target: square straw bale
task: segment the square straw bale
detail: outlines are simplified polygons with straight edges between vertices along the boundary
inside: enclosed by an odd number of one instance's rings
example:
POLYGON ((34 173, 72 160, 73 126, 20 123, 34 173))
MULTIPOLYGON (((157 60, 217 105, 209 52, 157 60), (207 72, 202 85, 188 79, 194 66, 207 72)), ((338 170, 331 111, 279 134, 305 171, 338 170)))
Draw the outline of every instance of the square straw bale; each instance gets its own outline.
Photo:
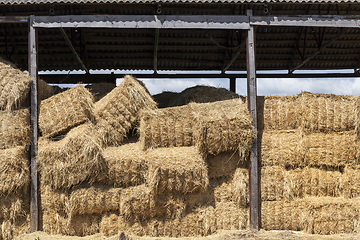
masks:
POLYGON ((114 211, 119 210, 120 206, 121 192, 122 194, 123 189, 119 188, 111 188, 102 186, 102 187, 79 188, 71 192, 69 199, 68 216, 72 217, 76 215, 87 214, 98 214, 109 211, 114 211))
POLYGON ((29 160, 27 152, 25 151, 25 147, 20 146, 18 147, 0 150, 0 196, 5 195, 16 192, 22 193, 21 192, 25 193, 27 189, 28 189, 30 185, 30 181, 29 160))
MULTIPOLYGON (((155 197, 155 209, 154 216, 158 218, 163 217, 161 218, 170 219, 181 219, 186 213, 189 207, 186 200, 184 196, 180 195, 175 195, 172 193, 168 193, 170 194, 163 194, 155 197)), ((186 196, 189 197, 191 196, 186 196)))
POLYGON ((75 87, 44 100, 40 103, 39 124, 39 128, 41 132, 44 137, 51 137, 63 134, 70 130, 72 128, 85 122, 89 120, 94 120, 93 108, 93 104, 94 100, 90 92, 82 85, 79 85, 75 87))
MULTIPOLYGON (((139 111, 145 109, 156 109, 157 105, 141 82, 129 75, 126 75, 121 83, 109 93, 95 104, 94 112, 97 118, 102 119, 108 123, 112 128, 118 131, 111 134, 118 134, 117 138, 109 139, 106 143, 112 145, 116 145, 120 144, 122 139, 130 129, 136 127, 139 121, 139 111), (114 140, 118 139, 118 141, 114 140)), ((111 128, 104 128, 102 132, 107 136, 107 131, 111 130, 111 128)))
POLYGON ((281 200, 283 199, 284 191, 284 172, 286 171, 284 167, 274 166, 269 166, 267 167, 262 167, 261 170, 261 195, 262 201, 270 201, 281 200))
POLYGON ((171 148, 160 148, 147 151, 146 156, 149 163, 149 173, 147 179, 147 183, 149 187, 159 194, 166 192, 189 193, 198 191, 202 192, 206 191, 209 183, 207 167, 205 162, 201 155, 195 147, 175 147, 171 148))
POLYGON ((69 200, 69 195, 70 195, 68 190, 55 190, 50 187, 51 186, 45 185, 41 185, 40 189, 41 205, 41 209, 43 213, 52 212, 57 212, 61 214, 62 215, 66 215, 68 211, 69 205, 70 207, 69 200))
POLYGON ((210 179, 215 178, 230 176, 234 173, 237 168, 241 166, 244 166, 244 159, 241 158, 238 151, 226 151, 228 152, 223 152, 216 155, 209 154, 206 158, 206 160, 208 167, 208 174, 210 179))
POLYGON ((301 113, 300 102, 297 96, 267 96, 258 99, 258 123, 259 129, 270 130, 293 130, 298 129, 301 125, 301 113))
POLYGON ((251 146, 251 141, 254 135, 251 116, 245 103, 240 99, 234 99, 230 100, 226 100, 212 103, 205 103, 201 104, 197 103, 190 103, 189 105, 191 108, 195 119, 194 132, 195 143, 202 153, 215 155, 221 152, 239 150, 240 156, 245 159, 251 146))
POLYGON ((193 133, 193 129, 194 119, 191 112, 189 105, 184 106, 165 108, 161 109, 151 110, 145 110, 141 112, 140 117, 140 141, 145 151, 147 148, 170 147, 190 146, 194 145, 193 133))
POLYGON ((27 97, 30 90, 30 84, 32 80, 30 75, 23 72, 4 62, 0 60, 0 109, 9 111, 10 110, 18 108, 21 104, 27 97))
POLYGON ((119 147, 110 147, 105 149, 102 155, 106 164, 108 168, 105 178, 101 182, 105 183, 109 185, 125 187, 143 184, 145 180, 148 168, 146 160, 145 152, 142 151, 140 143, 131 143, 123 145, 119 147))
POLYGON ((340 180, 340 187, 343 193, 343 196, 347 198, 355 198, 360 197, 360 171, 359 166, 354 167, 348 166, 344 168, 344 172, 341 179, 340 180))
POLYGON ((318 166, 339 167, 343 167, 346 165, 355 165, 359 163, 358 156, 358 151, 359 145, 357 139, 357 135, 355 131, 346 131, 348 132, 316 133, 305 135, 304 136, 305 157, 304 160, 305 164, 309 166, 318 166))
POLYGON ((82 237, 92 235, 99 233, 100 229, 101 215, 95 214, 90 214, 78 215, 71 218, 67 218, 63 216, 56 212, 48 212, 43 214, 43 231, 49 234, 53 235, 57 234, 59 235, 76 236, 82 237))
POLYGON ((102 150, 101 142, 98 137, 93 124, 91 123, 86 123, 73 129, 62 139, 58 141, 51 141, 45 138, 39 139, 38 158, 38 163, 41 176, 41 183, 50 186, 55 189, 63 188, 67 189, 86 180, 92 182, 98 179, 99 174, 103 173, 106 166, 101 154, 102 150))
POLYGON ((219 229, 226 230, 237 230, 246 229, 248 226, 248 222, 249 208, 240 208, 233 202, 222 202, 216 204, 215 212, 216 220, 216 229, 221 230, 219 229))
POLYGON ((305 150, 303 146, 302 139, 302 135, 301 131, 297 130, 286 130, 282 131, 264 131, 260 134, 261 142, 261 166, 283 166, 298 167, 304 165, 303 160, 305 154, 305 150))
POLYGON ((29 109, 20 109, 18 110, 14 110, 9 112, 7 111, 0 111, 0 149, 12 148, 18 146, 30 146, 30 114, 29 109))
POLYGON ((153 195, 151 189, 143 185, 133 187, 125 188, 122 193, 120 203, 120 214, 128 221, 138 220, 142 220, 150 218, 154 216, 155 206, 155 200, 153 195))
POLYGON ((233 177, 231 184, 233 196, 232 198, 233 202, 235 202, 237 206, 242 208, 247 206, 249 203, 249 170, 244 168, 237 168, 233 177))
POLYGON ((354 130, 357 118, 355 108, 356 110, 356 99, 352 96, 347 96, 328 94, 313 94, 308 92, 304 92, 298 95, 300 99, 301 103, 302 119, 302 127, 304 131, 309 133, 318 132, 338 132, 354 130))

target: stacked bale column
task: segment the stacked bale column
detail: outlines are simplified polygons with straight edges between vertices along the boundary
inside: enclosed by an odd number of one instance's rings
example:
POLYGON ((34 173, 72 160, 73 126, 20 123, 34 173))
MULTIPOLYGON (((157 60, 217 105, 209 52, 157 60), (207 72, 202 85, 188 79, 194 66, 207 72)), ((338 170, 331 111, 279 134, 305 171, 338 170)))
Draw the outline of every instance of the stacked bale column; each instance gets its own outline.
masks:
POLYGON ((355 195, 348 195, 349 172, 354 171, 358 163, 358 156, 357 152, 358 144, 357 135, 355 129, 357 121, 357 106, 355 97, 303 93, 292 97, 265 97, 263 104, 263 116, 261 152, 261 166, 262 225, 265 230, 304 230, 310 233, 326 234, 339 233, 348 233, 356 231, 356 223, 359 217, 357 207, 357 203, 354 199, 355 195), (274 119, 268 122, 267 119, 274 119))

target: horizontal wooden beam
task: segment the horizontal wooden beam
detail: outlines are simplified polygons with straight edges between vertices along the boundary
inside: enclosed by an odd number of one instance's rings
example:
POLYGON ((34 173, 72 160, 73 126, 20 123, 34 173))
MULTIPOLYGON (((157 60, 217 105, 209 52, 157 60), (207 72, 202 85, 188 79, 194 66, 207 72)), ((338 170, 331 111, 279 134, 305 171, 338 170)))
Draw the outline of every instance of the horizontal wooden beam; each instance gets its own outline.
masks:
MULTIPOLYGON (((73 83, 77 83, 81 82, 87 84, 87 83, 102 82, 113 82, 117 78, 122 78, 125 74, 63 74, 39 74, 39 77, 48 83, 53 84, 59 84, 60 82, 64 84, 73 83)), ((204 78, 208 78, 225 79, 227 80, 233 78, 247 78, 246 72, 241 74, 134 74, 137 78, 141 79, 145 78, 154 79, 185 79, 204 78)), ((305 74, 260 74, 262 73, 256 75, 258 80, 259 79, 290 78, 351 78, 360 77, 360 73, 345 73, 305 74)))
POLYGON ((28 23, 29 19, 29 17, 27 16, 0 16, 0 23, 28 23))

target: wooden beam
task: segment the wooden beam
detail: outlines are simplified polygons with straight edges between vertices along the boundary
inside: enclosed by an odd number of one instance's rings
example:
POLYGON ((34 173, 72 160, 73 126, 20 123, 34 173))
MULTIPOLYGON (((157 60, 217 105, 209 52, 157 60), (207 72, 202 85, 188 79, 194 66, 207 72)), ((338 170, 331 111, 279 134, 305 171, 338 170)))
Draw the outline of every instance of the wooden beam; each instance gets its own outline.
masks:
POLYGON ((231 77, 230 80, 230 91, 234 92, 235 94, 236 90, 236 78, 235 77, 231 77))
POLYGON ((344 28, 334 37, 325 44, 322 45, 318 50, 313 53, 302 62, 290 70, 290 72, 293 72, 301 67, 309 61, 319 53, 325 49, 326 47, 330 45, 335 41, 341 36, 348 31, 348 28, 344 28))
POLYGON ((28 39, 29 43, 28 45, 29 59, 29 72, 32 78, 31 87, 30 97, 31 109, 31 116, 30 120, 31 126, 31 152, 30 156, 31 160, 30 166, 31 178, 30 207, 30 232, 36 232, 39 228, 38 219, 39 221, 38 196, 38 189, 37 166, 37 154, 38 132, 38 83, 38 70, 37 59, 38 61, 37 31, 31 24, 34 16, 30 16, 29 27, 28 39))
MULTIPOLYGON (((255 40, 255 27, 251 26, 248 32, 246 48, 247 64, 247 93, 248 105, 250 113, 252 117, 252 122, 254 129, 255 133, 257 133, 257 88, 255 56, 256 51, 255 50, 256 45, 255 40)), ((261 213, 260 204, 261 199, 259 196, 259 180, 258 157, 258 151, 257 136, 254 134, 252 141, 251 152, 251 156, 249 172, 249 178, 250 210, 250 230, 259 230, 260 226, 260 217, 261 213)), ((252 15, 252 11, 248 9, 247 13, 248 17, 252 15)))
POLYGON ((25 23, 29 22, 29 17, 27 16, 1 16, 0 19, 0 23, 25 23))
POLYGON ((153 64, 154 73, 157 73, 157 68, 158 52, 159 36, 159 29, 157 29, 159 28, 155 29, 155 38, 154 43, 153 64))

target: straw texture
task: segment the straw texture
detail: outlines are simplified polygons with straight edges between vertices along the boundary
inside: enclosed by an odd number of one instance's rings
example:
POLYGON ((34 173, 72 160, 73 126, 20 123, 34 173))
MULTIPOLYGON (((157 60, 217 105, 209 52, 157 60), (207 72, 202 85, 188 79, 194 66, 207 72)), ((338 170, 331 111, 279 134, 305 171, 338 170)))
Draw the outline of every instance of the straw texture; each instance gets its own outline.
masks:
POLYGON ((98 175, 104 171, 105 164, 103 159, 101 156, 102 149, 101 142, 97 136, 97 133, 92 123, 86 123, 71 130, 64 139, 57 141, 51 141, 45 138, 39 139, 38 160, 39 169, 41 174, 41 184, 50 185, 55 189, 62 188, 69 188, 86 180, 93 181, 98 178, 98 175))
POLYGON ((174 147, 172 148, 161 148, 148 151, 146 155, 149 163, 149 173, 147 179, 147 184, 159 194, 166 192, 171 192, 186 193, 198 191, 204 191, 207 189, 209 181, 207 167, 205 161, 195 147, 174 147))
POLYGON ((297 167, 300 166, 304 166, 303 159, 305 155, 305 149, 303 146, 302 141, 303 139, 301 131, 297 130, 286 130, 282 131, 264 131, 259 134, 261 139, 262 138, 260 152, 261 150, 261 166, 293 166, 297 167))
POLYGON ((0 150, 0 194, 0 198, 3 198, 1 196, 20 191, 24 191, 25 192, 28 188, 30 184, 30 174, 28 165, 29 165, 28 155, 27 154, 24 147, 20 146, 18 147, 2 150, 0 150))
POLYGON ((133 77, 129 75, 126 75, 121 83, 108 94, 96 103, 94 110, 98 121, 103 122, 99 127, 100 128, 99 133, 102 133, 104 143, 109 146, 112 146, 121 144, 123 139, 128 131, 132 128, 137 126, 139 121, 139 111, 143 109, 156 109, 156 102, 151 97, 146 88, 138 81, 133 77))
POLYGON ((0 110, 11 110, 19 107, 24 100, 27 96, 30 89, 30 84, 32 80, 29 74, 27 74, 0 60, 0 110))
POLYGON ((108 169, 105 178, 100 181, 109 185, 125 187, 143 184, 144 183, 148 168, 146 160, 146 155, 144 151, 142 151, 140 143, 131 143, 123 145, 119 147, 112 147, 105 149, 102 155, 104 159, 106 165, 108 169))
POLYGON ((241 158, 238 151, 230 151, 226 152, 223 152, 216 155, 209 154, 206 159, 206 162, 208 166, 208 174, 210 179, 214 178, 218 178, 228 176, 230 176, 235 172, 236 168, 237 168, 244 165, 244 159, 241 158))
POLYGON ((305 231, 314 234, 329 234, 352 233, 357 230, 358 219, 359 217, 358 204, 358 200, 351 200, 343 198, 325 197, 310 197, 308 198, 300 199, 293 201, 267 201, 262 203, 262 225, 265 230, 286 230, 305 231))
POLYGON ((0 149, 12 148, 18 146, 30 146, 30 116, 29 109, 21 109, 19 110, 14 110, 9 112, 7 111, 0 111, 0 149))
POLYGON ((239 154, 245 159, 248 153, 251 143, 252 138, 254 133, 250 114, 244 102, 240 99, 231 99, 233 100, 228 100, 211 103, 202 103, 204 104, 192 103, 189 104, 195 119, 194 134, 196 145, 202 153, 215 155, 221 152, 239 150, 239 154))
POLYGON ((190 146, 194 145, 193 135, 193 131, 194 119, 191 113, 191 109, 187 104, 186 106, 166 108, 162 109, 154 110, 142 111, 140 117, 140 141, 142 145, 145 150, 149 148, 167 147, 171 147, 190 146))
POLYGON ((44 137, 51 137, 63 134, 70 130, 72 128, 89 120, 94 120, 93 109, 93 97, 89 91, 83 86, 79 85, 66 91, 53 96, 45 100, 40 103, 39 124, 39 128, 41 132, 44 137))

